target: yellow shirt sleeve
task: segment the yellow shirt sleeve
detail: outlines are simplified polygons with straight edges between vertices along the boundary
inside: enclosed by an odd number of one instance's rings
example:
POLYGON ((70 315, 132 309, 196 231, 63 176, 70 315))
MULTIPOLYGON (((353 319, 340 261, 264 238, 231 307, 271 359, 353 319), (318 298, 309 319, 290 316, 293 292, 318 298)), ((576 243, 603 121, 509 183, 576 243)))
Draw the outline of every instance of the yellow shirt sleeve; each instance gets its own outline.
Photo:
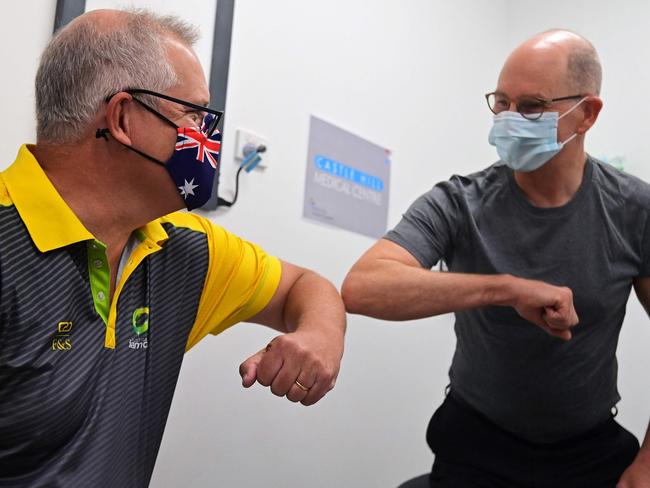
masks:
POLYGON ((186 351, 195 345, 209 333, 217 335, 238 322, 244 321, 262 311, 272 298, 279 284, 281 275, 281 264, 279 259, 268 254, 258 246, 242 239, 214 224, 209 220, 193 214, 175 214, 169 219, 172 223, 204 232, 207 236, 209 258, 207 273, 195 321, 187 342, 186 351))

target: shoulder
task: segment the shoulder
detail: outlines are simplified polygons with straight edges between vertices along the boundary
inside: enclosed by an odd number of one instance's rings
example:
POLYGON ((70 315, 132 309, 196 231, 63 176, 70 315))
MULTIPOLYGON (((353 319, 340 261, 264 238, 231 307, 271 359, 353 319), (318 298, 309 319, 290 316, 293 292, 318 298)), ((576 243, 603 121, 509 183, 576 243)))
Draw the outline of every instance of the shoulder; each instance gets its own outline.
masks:
POLYGON ((184 248, 188 246, 191 248, 197 245, 206 245, 210 256, 214 256, 218 255, 222 257, 229 256, 234 253, 237 253, 243 244, 242 239, 216 224, 207 218, 193 213, 181 211, 169 214, 157 220, 167 234, 167 238, 184 248))
POLYGON ((501 162, 499 161, 480 171, 463 176, 457 175, 453 175, 449 181, 457 186, 457 188, 461 189, 466 193, 471 193, 491 191, 499 189, 503 186, 508 184, 508 173, 510 170, 501 162))
POLYGON ((428 200, 434 200, 447 199, 454 202, 481 200, 489 193, 497 193, 508 187, 508 173, 509 169, 502 162, 497 162, 482 170, 466 175, 453 174, 448 180, 437 183, 433 188, 422 196, 428 200))
POLYGON ((174 227, 188 229, 204 233, 208 232, 214 224, 209 220, 196 214, 185 212, 174 212, 159 219, 159 221, 162 225, 169 224, 174 227))
POLYGON ((209 219, 193 213, 187 212, 175 212, 159 219, 158 222, 168 229, 170 225, 175 229, 188 229, 196 235, 196 233, 206 236, 208 245, 208 249, 211 256, 219 256, 219 260, 230 259, 238 260, 250 255, 255 259, 260 260, 267 254, 260 246, 246 240, 216 224, 209 219))
POLYGON ((166 215, 157 221, 165 227, 170 226, 179 229, 186 229, 206 235, 211 239, 225 239, 235 236, 222 227, 216 224, 207 218, 193 213, 181 211, 166 215))
POLYGON ((623 205, 630 209, 635 207, 642 210, 647 213, 650 209, 650 184, 642 179, 630 174, 624 172, 610 165, 589 156, 589 160, 593 167, 593 173, 592 178, 603 198, 611 204, 619 205, 623 205))

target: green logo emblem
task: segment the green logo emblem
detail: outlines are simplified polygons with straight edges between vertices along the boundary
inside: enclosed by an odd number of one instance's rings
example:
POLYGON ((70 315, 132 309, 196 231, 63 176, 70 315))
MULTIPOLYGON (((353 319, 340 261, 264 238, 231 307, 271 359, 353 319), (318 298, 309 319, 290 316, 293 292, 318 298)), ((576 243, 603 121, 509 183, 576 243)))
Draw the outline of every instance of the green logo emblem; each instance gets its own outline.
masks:
POLYGON ((149 307, 143 307, 135 310, 132 317, 132 322, 133 330, 138 336, 148 331, 149 325, 149 307))

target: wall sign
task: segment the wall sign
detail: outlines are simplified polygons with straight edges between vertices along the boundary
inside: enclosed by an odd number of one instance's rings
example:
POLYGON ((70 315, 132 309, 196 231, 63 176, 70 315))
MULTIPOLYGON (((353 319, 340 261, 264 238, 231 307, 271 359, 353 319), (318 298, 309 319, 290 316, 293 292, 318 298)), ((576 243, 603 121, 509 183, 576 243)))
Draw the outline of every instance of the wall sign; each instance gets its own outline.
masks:
POLYGON ((310 122, 310 128, 303 217, 325 223, 375 238, 383 236, 386 231, 389 193, 390 163, 390 151, 380 146, 348 132, 312 115, 310 122))

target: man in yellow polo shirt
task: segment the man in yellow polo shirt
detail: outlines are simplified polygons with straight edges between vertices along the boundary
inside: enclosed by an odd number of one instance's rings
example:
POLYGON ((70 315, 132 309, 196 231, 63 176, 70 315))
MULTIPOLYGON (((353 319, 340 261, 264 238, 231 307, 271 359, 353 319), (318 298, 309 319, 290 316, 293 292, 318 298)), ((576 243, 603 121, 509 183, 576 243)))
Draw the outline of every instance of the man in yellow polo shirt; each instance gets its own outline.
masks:
POLYGON ((219 111, 207 108, 209 92, 192 44, 196 36, 192 29, 176 19, 141 12, 97 11, 79 17, 55 36, 43 54, 36 82, 38 130, 36 146, 21 146, 15 163, 0 175, 0 487, 147 487, 158 451, 184 352, 209 334, 216 334, 243 320, 264 324, 284 333, 240 365, 244 387, 258 382, 292 401, 312 405, 334 386, 342 354, 345 317, 342 303, 334 287, 319 275, 268 255, 262 249, 193 214, 173 212, 201 206, 209 197, 217 163, 219 111))

